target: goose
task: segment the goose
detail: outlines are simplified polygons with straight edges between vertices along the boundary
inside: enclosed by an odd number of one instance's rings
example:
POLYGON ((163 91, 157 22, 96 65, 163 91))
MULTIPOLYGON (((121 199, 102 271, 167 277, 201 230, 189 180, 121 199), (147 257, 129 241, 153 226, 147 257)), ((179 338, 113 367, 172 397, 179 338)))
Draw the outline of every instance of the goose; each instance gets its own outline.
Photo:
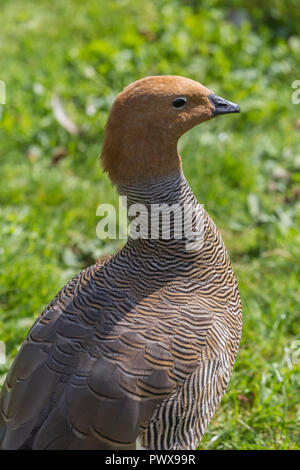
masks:
POLYGON ((160 217, 154 238, 149 231, 155 223, 144 219, 147 229, 144 237, 130 233, 125 246, 116 253, 81 271, 56 295, 33 325, 19 351, 7 375, 0 397, 0 449, 99 449, 106 450, 165 449, 191 450, 197 447, 227 387, 239 347, 242 325, 240 298, 236 279, 224 243, 214 223, 194 195, 183 173, 181 159, 177 149, 178 139, 190 129, 219 115, 240 112, 239 106, 218 96, 201 84, 186 77, 171 76, 148 76, 127 86, 115 99, 106 124, 101 160, 103 167, 121 195, 127 198, 128 207, 134 205, 175 207, 169 236, 164 236, 160 217), (201 227, 198 241, 187 232, 175 237, 175 222, 183 207, 189 207, 193 226, 201 227))

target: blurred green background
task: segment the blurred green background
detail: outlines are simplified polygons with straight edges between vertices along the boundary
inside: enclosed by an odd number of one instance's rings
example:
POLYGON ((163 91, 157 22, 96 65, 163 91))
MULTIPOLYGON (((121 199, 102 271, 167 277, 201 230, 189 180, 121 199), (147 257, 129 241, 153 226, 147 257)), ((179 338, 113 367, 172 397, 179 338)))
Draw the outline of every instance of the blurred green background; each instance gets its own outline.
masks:
POLYGON ((105 253, 112 253, 119 245, 118 241, 108 243, 96 239, 96 208, 102 202, 117 202, 116 192, 100 168, 98 158, 101 148, 104 126, 113 98, 125 85, 144 76, 158 74, 178 74, 200 81, 219 95, 240 104, 243 114, 218 118, 192 130, 181 139, 180 148, 185 173, 199 201, 203 203, 221 231, 237 275, 243 304, 244 326, 240 351, 229 387, 200 445, 199 449, 300 449, 300 333, 299 329, 300 219, 300 105, 292 104, 292 82, 300 78, 300 9, 297 0, 263 2, 205 0, 201 1, 158 0, 147 2, 132 0, 105 1, 53 0, 0 0, 0 79, 6 82, 7 103, 0 108, 0 337, 6 344, 7 360, 0 368, 1 383, 20 345, 33 321, 61 287, 73 274, 105 253), (53 109, 53 96, 59 99, 68 115, 81 131, 78 135, 67 132, 56 120, 53 109))

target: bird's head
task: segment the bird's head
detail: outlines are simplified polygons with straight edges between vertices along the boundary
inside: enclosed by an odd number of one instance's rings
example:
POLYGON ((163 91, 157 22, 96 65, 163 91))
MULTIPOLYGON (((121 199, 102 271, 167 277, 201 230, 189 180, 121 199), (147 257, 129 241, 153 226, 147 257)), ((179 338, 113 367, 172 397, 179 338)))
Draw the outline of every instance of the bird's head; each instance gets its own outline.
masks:
POLYGON ((241 112, 239 106, 217 96, 207 88, 194 80, 178 76, 153 76, 141 79, 127 86, 116 98, 110 112, 105 131, 105 137, 101 157, 103 166, 113 182, 118 184, 140 182, 157 178, 181 172, 181 161, 177 151, 177 141, 186 132, 195 126, 220 114, 241 112))

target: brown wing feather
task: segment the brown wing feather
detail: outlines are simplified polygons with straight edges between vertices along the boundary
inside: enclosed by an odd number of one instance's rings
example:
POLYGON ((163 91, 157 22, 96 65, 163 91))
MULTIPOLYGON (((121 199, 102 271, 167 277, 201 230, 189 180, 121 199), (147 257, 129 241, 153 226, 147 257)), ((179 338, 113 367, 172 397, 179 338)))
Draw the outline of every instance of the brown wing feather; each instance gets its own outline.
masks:
POLYGON ((32 328, 8 375, 1 394, 1 414, 2 424, 1 449, 12 449, 28 447, 37 449, 60 448, 110 448, 133 449, 141 426, 150 418, 155 408, 174 389, 175 381, 168 376, 168 369, 174 362, 159 343, 147 339, 139 333, 133 334, 123 325, 115 335, 104 310, 109 304, 104 297, 102 305, 91 305, 95 288, 93 281, 102 268, 97 266, 84 271, 68 284, 51 303, 32 328))
POLYGON ((186 269, 184 263, 177 269, 165 272, 160 257, 156 259, 158 267, 150 282, 144 270, 154 259, 143 259, 134 253, 124 261, 121 252, 113 258, 84 270, 65 287, 48 306, 31 330, 17 357, 4 385, 0 400, 0 448, 5 449, 31 448, 41 449, 135 449, 137 437, 141 438, 144 446, 150 448, 190 448, 202 434, 228 382, 228 377, 222 382, 220 351, 224 349, 224 328, 221 336, 218 332, 218 311, 224 309, 221 298, 218 306, 218 295, 224 295, 217 282, 208 291, 206 283, 180 278, 186 269))

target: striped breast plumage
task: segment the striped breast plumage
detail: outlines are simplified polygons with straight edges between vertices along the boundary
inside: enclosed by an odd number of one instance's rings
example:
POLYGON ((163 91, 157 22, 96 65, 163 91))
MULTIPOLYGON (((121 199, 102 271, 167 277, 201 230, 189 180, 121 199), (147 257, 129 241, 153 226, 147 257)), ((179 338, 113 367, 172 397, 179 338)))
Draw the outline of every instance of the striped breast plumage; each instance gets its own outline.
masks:
POLYGON ((222 240, 211 220, 206 216, 208 230, 201 255, 170 257, 167 250, 152 250, 141 243, 128 244, 116 255, 83 271, 60 292, 33 327, 26 341, 6 382, 7 393, 2 402, 3 415, 9 418, 14 413, 8 424, 17 430, 9 434, 15 446, 19 425, 32 426, 31 440, 19 444, 36 448, 134 448, 137 437, 145 449, 189 449, 197 445, 226 388, 237 351, 241 329, 240 302, 234 275, 222 240), (6 398, 12 389, 18 389, 31 420, 27 421, 6 398), (34 408, 28 403, 30 390, 36 383, 42 376, 40 397, 34 408))

